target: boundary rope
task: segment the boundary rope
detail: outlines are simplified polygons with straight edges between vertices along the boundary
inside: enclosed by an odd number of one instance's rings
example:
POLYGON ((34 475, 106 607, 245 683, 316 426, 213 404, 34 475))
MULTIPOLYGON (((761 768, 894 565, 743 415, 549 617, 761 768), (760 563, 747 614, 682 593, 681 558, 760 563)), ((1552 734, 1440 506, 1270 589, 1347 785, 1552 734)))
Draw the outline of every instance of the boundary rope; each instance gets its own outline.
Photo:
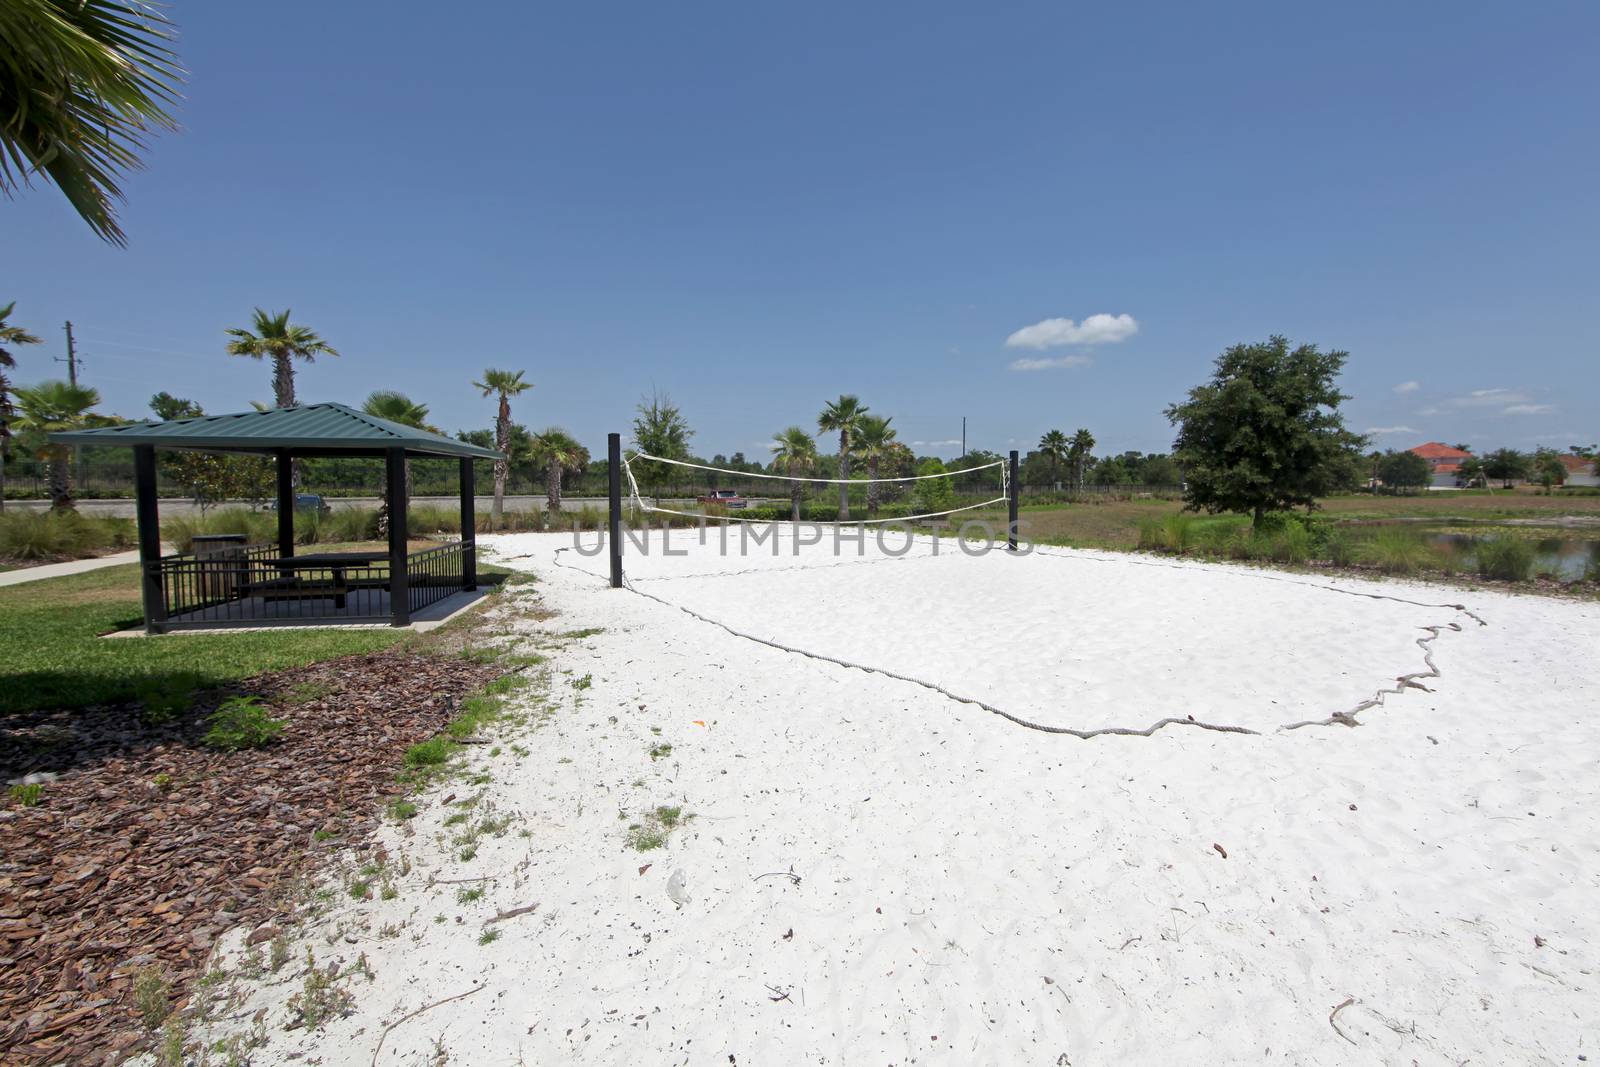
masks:
MULTIPOLYGON (((973 705, 1029 730, 1087 740, 1102 736, 1132 736, 1149 737, 1168 726, 1189 726, 1214 732, 1261 736, 1263 731, 1241 726, 1203 722, 1192 717, 1163 717, 1144 729, 1109 727, 1086 730, 1035 722, 925 679, 788 645, 735 629, 727 624, 634 586, 625 575, 622 586, 632 593, 681 612, 701 622, 718 628, 733 636, 791 654, 917 685, 957 702, 973 705)), ((1348 711, 1335 711, 1327 719, 1280 724, 1269 732, 1287 732, 1308 726, 1361 725, 1355 716, 1373 707, 1385 705, 1387 695, 1399 695, 1409 688, 1426 689, 1416 679, 1443 677, 1433 660, 1431 645, 1445 629, 1460 632, 1463 628, 1455 622, 1421 627, 1429 635, 1415 640, 1423 652, 1426 670, 1398 676, 1394 687, 1383 687, 1348 711)), ((1448 608, 1461 612, 1482 626, 1489 625, 1461 604, 1438 604, 1421 602, 1399 597, 1348 590, 1313 582, 1287 582, 1312 589, 1380 600, 1388 600, 1419 607, 1448 608)), ((554 563, 591 577, 599 577, 584 569, 562 562, 561 556, 568 548, 562 547, 555 550, 554 563)), ((1069 556, 1063 552, 1040 553, 1058 558, 1112 562, 1092 556, 1069 556)), ((1252 575, 1270 580, 1287 581, 1272 575, 1252 575)))

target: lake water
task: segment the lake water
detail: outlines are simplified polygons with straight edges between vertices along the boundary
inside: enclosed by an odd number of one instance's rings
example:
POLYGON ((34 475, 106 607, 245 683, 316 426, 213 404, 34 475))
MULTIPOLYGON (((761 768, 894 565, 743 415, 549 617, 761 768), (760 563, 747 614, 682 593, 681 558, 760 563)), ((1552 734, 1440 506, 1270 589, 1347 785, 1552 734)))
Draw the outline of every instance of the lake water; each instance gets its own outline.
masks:
MULTIPOLYGON (((1576 580, 1584 577, 1592 565, 1600 565, 1600 540, 1552 536, 1527 539, 1536 552, 1534 572, 1553 571, 1563 580, 1576 580)), ((1475 546, 1486 538, 1482 535, 1457 533, 1433 532, 1427 538, 1434 547, 1454 552, 1464 569, 1473 566, 1475 546)))

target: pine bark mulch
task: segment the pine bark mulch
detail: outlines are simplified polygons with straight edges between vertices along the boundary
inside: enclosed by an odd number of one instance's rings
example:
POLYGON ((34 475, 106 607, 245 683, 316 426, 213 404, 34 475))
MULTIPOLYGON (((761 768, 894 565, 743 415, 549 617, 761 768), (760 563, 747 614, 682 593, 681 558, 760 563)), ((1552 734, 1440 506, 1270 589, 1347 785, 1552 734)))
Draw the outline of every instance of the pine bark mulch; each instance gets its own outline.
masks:
POLYGON ((318 854, 345 848, 371 833, 396 785, 405 749, 440 732, 466 696, 504 671, 465 660, 390 650, 259 676, 229 691, 261 695, 272 715, 288 722, 282 741, 263 749, 223 754, 200 745, 204 717, 228 693, 212 694, 179 724, 155 729, 140 723, 137 703, 0 719, 0 775, 8 779, 56 764, 73 768, 47 785, 35 808, 0 799, 0 1028, 0 1063, 112 1064, 149 1043, 131 997, 134 975, 146 965, 164 969, 177 1004, 204 966, 215 938, 235 924, 260 925, 293 911, 290 887, 314 867, 318 854), (314 832, 336 827, 338 836, 317 843, 314 832))

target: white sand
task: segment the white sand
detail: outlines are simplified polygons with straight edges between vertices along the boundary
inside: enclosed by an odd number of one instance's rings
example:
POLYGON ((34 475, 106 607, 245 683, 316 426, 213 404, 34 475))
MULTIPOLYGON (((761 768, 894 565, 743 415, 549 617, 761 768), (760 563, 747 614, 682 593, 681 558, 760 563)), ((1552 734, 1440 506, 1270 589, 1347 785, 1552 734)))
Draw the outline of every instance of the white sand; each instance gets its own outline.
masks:
POLYGON ((1600 606, 1403 583, 1362 583, 1087 552, 972 559, 954 553, 840 563, 830 556, 629 558, 637 589, 783 644, 909 674, 1052 726, 1145 728, 1167 715, 1250 728, 1250 735, 1170 725, 1148 737, 1043 734, 917 685, 766 647, 600 580, 605 558, 553 553, 570 538, 522 534, 485 541, 540 579, 505 616, 522 637, 605 627, 553 656, 559 707, 543 727, 519 739, 530 755, 478 753, 487 805, 530 833, 483 838, 469 862, 439 842, 448 808, 427 797, 412 836, 386 829, 388 849, 413 863, 394 900, 342 901, 310 933, 320 962, 366 955, 376 979, 350 979, 357 1010, 316 1035, 281 1030, 298 968, 251 987, 241 1012, 266 1007, 270 1040, 257 1063, 306 1052, 324 1064, 368 1064, 385 1026, 417 1008, 482 985, 479 992, 401 1023, 387 1035, 378 1064, 426 1063, 438 1044, 454 1063, 846 1064, 1553 1063, 1600 1062, 1600 726, 1596 720, 1600 606), (1402 675, 1427 670, 1418 640, 1451 623, 1429 647, 1440 673, 1360 714, 1361 726, 1279 727, 1352 709, 1402 675), (680 804, 697 816, 658 852, 625 848, 627 822, 657 804, 680 804), (481 946, 478 933, 498 909, 539 908, 493 926, 501 939, 481 946), (483 899, 459 904, 452 879, 483 878, 483 899), (681 910, 667 896, 668 878, 681 869, 689 898, 681 910), (523 610, 534 598, 559 615, 542 621, 523 610))

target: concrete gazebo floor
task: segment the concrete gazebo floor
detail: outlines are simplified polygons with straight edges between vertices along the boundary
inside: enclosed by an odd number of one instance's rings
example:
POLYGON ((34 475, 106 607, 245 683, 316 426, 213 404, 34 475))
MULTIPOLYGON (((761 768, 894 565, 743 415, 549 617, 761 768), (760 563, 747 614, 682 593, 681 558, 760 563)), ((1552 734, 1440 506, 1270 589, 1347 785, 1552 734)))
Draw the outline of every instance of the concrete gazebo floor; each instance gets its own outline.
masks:
MULTIPOLYGON (((342 621, 337 613, 319 615, 313 620, 287 625, 178 628, 167 634, 150 635, 141 627, 101 635, 106 638, 120 638, 256 632, 271 630, 339 629, 343 630, 364 629, 394 630, 401 632, 428 632, 479 606, 495 586, 487 583, 476 590, 459 592, 424 608, 411 612, 411 621, 407 626, 396 627, 386 622, 357 623, 342 621)), ((265 618, 296 619, 297 602, 290 601, 265 604, 252 604, 265 618)), ((387 592, 375 597, 379 615, 389 611, 387 592)), ((202 621, 207 612, 201 611, 192 614, 202 621)), ((171 622, 182 623, 185 616, 174 616, 171 622)))

